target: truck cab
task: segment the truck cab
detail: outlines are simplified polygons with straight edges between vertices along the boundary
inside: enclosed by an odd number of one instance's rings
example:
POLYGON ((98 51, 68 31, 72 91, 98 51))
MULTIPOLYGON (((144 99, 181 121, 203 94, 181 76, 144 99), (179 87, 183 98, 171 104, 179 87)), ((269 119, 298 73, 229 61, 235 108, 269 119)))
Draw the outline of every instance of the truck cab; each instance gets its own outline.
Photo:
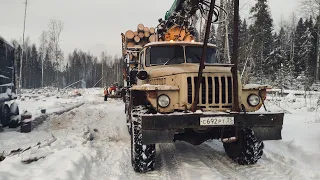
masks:
MULTIPOLYGON (((189 110, 193 102, 195 94, 195 85, 198 80, 198 74, 200 59, 202 52, 202 43, 194 42, 159 42, 147 44, 140 53, 139 66, 139 75, 143 73, 146 74, 145 79, 137 77, 137 85, 131 89, 137 89, 141 88, 147 90, 147 99, 151 106, 161 113, 169 113, 189 110), (156 91, 161 93, 160 99, 152 98, 156 91)), ((232 74, 231 72, 232 64, 219 64, 216 57, 217 49, 215 45, 209 44, 208 46, 205 64, 205 68, 203 72, 200 88, 200 93, 198 105, 198 109, 204 112, 210 112, 215 111, 224 112, 232 110, 233 99, 232 74)), ((240 85, 239 91, 241 104, 239 104, 245 111, 250 112, 255 111, 261 108, 262 102, 259 97, 259 90, 265 100, 266 90, 270 86, 257 86, 254 88, 250 88, 240 85)))
POLYGON ((244 85, 239 81, 238 91, 240 112, 233 112, 234 100, 233 78, 231 72, 232 64, 219 64, 216 57, 217 49, 215 45, 209 44, 206 53, 205 66, 200 84, 199 99, 196 112, 191 111, 195 93, 195 84, 199 81, 198 76, 200 58, 202 54, 203 44, 198 42, 181 42, 167 41, 146 44, 140 52, 135 84, 129 88, 126 104, 127 122, 128 130, 131 136, 132 157, 132 164, 135 171, 144 172, 155 169, 155 143, 168 143, 178 141, 185 141, 194 145, 198 145, 209 139, 221 139, 228 156, 236 162, 243 165, 256 163, 262 155, 264 146, 262 141, 281 139, 281 131, 283 123, 283 113, 265 113, 257 112, 264 104, 266 97, 266 90, 271 87, 267 85, 258 85, 254 84, 244 85))

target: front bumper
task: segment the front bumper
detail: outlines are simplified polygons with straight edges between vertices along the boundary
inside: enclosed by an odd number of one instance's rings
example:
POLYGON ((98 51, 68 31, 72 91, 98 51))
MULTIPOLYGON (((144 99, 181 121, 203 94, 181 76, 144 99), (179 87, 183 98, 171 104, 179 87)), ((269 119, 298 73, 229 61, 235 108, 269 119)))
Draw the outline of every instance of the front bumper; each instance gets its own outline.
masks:
MULTIPOLYGON (((233 127, 237 129, 249 128, 253 129, 256 136, 259 140, 278 140, 282 138, 281 136, 282 124, 283 126, 284 113, 244 113, 188 113, 166 114, 154 114, 142 115, 142 128, 143 134, 146 134, 148 136, 174 136, 175 131, 181 129, 189 129, 206 128, 213 127, 217 128, 229 127, 233 127), (234 125, 212 125, 200 126, 200 117, 234 117, 234 125)), ((155 141, 161 142, 161 138, 155 141)))
POLYGON ((234 117, 234 125, 231 126, 240 127, 277 127, 283 125, 283 121, 284 113, 263 113, 265 114, 259 113, 207 113, 203 114, 197 113, 180 113, 176 114, 158 114, 142 115, 142 130, 153 130, 176 129, 192 128, 207 127, 220 127, 216 125, 208 126, 200 126, 200 117, 234 117))

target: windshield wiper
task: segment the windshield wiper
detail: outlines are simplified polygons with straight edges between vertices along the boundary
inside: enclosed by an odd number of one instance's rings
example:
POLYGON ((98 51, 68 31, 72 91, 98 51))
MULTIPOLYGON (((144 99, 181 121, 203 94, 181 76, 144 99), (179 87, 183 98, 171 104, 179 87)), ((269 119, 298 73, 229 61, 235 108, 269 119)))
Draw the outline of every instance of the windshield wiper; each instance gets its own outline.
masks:
POLYGON ((175 56, 170 59, 165 63, 162 65, 165 65, 175 58, 177 56, 175 56))
POLYGON ((192 52, 191 53, 198 58, 198 62, 200 62, 200 58, 201 59, 196 53, 192 52))

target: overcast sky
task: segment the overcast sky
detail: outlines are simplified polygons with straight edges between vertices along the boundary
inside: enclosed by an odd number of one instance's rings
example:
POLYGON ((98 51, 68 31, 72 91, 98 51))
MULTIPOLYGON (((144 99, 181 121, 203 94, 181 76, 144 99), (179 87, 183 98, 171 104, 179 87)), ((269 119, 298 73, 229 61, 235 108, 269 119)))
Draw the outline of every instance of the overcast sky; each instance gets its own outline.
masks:
MULTIPOLYGON (((129 29, 136 29, 137 24, 142 23, 148 26, 156 26, 159 18, 164 17, 165 13, 170 7, 174 0, 78 0, 28 0, 27 20, 26 25, 26 36, 30 37, 32 42, 38 43, 41 32, 47 28, 50 19, 56 19, 61 20, 64 24, 64 28, 61 37, 61 46, 65 54, 65 58, 67 53, 71 52, 76 48, 86 51, 90 51, 97 56, 104 50, 113 55, 121 55, 121 33, 129 29)), ((13 39, 22 39, 23 20, 24 10, 24 0, 0 0, 0 35, 10 41, 13 39)), ((297 7, 299 0, 269 0, 270 8, 276 27, 279 23, 282 16, 286 20, 290 15, 297 7)), ((248 16, 250 6, 254 4, 255 0, 240 0, 242 9, 240 15, 242 17, 248 16)))

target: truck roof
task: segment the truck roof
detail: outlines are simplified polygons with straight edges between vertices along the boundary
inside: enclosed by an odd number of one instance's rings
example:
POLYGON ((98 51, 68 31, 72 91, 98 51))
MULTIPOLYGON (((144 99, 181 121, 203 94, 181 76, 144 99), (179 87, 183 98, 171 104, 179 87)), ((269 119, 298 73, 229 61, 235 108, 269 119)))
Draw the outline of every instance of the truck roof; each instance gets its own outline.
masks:
MULTIPOLYGON (((155 46, 168 45, 180 45, 195 46, 201 46, 204 44, 201 42, 191 42, 175 41, 172 42, 168 41, 163 41, 161 42, 154 42, 146 44, 145 47, 155 46)), ((215 47, 216 49, 216 45, 212 44, 209 44, 208 42, 208 47, 215 47)))

